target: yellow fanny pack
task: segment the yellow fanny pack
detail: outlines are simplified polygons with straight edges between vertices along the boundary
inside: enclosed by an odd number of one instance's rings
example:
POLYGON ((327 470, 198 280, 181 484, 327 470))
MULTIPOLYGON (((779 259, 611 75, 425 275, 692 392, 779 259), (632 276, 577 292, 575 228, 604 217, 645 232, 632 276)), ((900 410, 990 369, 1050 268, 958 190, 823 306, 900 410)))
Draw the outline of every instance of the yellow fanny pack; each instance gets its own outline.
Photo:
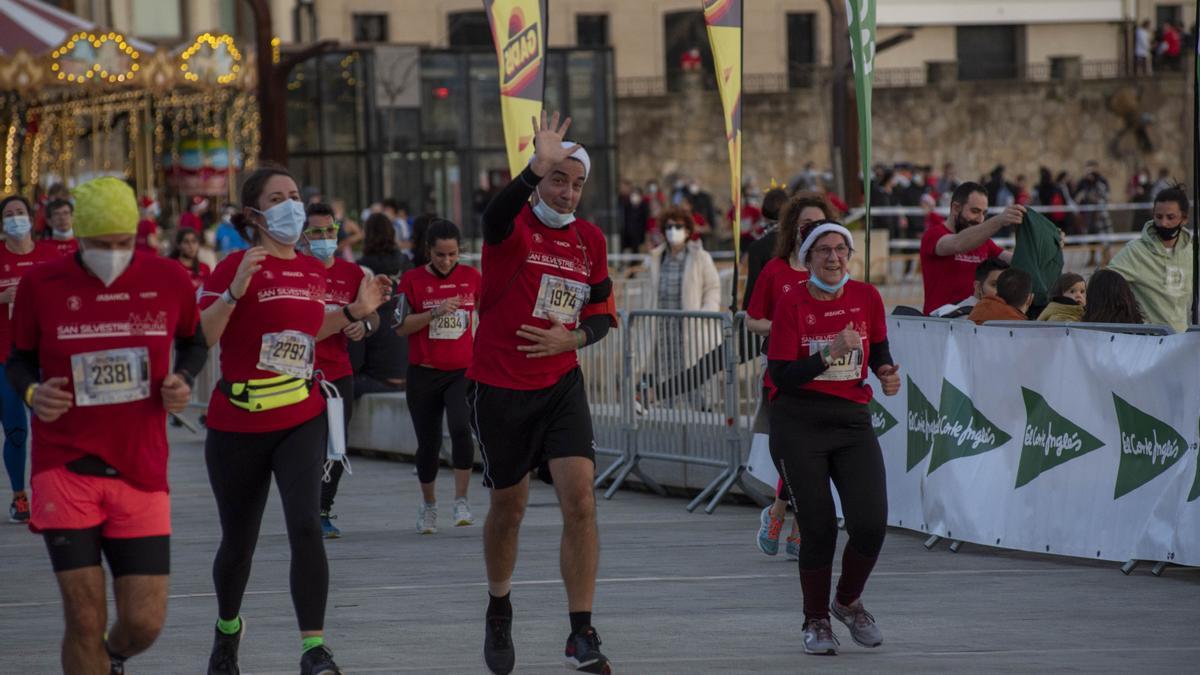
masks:
POLYGON ((310 396, 311 381, 287 375, 281 375, 276 377, 249 380, 245 382, 229 382, 223 379, 219 381, 218 387, 234 406, 250 412, 261 412, 285 407, 303 402, 310 396))

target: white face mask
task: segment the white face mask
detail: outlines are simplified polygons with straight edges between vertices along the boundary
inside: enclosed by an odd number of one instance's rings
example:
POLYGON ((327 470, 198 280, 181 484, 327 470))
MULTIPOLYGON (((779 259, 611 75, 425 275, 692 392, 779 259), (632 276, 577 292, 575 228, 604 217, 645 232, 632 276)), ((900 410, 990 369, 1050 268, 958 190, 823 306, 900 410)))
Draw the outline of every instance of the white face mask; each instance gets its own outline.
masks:
POLYGON ((74 238, 73 227, 64 231, 53 230, 52 235, 55 240, 64 241, 70 240, 74 238))
POLYGON ((110 286, 128 267, 133 257, 133 250, 97 250, 84 248, 80 254, 84 265, 103 282, 106 287, 110 286))
POLYGON ((556 229, 561 229, 566 227, 572 223, 575 219, 574 213, 562 214, 550 207, 541 196, 539 187, 534 189, 538 199, 532 208, 535 214, 542 223, 549 227, 556 229))
POLYGON ((254 210, 265 217, 267 225, 266 229, 269 236, 278 243, 290 246, 295 245, 299 240, 306 222, 306 213, 303 204, 296 200, 288 199, 273 206, 265 211, 254 210))
POLYGON ((674 227, 676 228, 668 228, 666 231, 666 240, 673 246, 677 246, 688 240, 688 233, 686 229, 674 227))
POLYGON ((30 219, 27 215, 16 215, 3 218, 3 230, 6 236, 15 239, 22 239, 31 231, 32 227, 30 219))

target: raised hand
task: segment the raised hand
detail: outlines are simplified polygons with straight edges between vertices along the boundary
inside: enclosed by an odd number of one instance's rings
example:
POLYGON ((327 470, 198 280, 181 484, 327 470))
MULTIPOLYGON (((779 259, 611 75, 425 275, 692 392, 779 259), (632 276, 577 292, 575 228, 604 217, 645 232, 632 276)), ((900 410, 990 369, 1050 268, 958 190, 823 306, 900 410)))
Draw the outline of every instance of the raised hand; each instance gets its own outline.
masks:
POLYGON ((560 123, 560 115, 557 111, 550 117, 544 109, 541 114, 540 124, 537 118, 532 118, 534 133, 534 142, 535 152, 531 165, 534 172, 539 176, 545 176, 560 162, 566 159, 580 147, 578 144, 564 148, 562 143, 571 124, 571 118, 567 117, 560 123))
POLYGON ((836 360, 857 349, 861 349, 862 345, 862 339, 859 333, 854 329, 853 323, 848 323, 846 327, 837 335, 830 346, 830 356, 836 360))
POLYGON ((390 298, 392 285, 391 279, 385 275, 376 275, 372 277, 364 277, 360 285, 356 299, 350 306, 351 313, 356 317, 365 317, 373 312, 390 298))
POLYGON ((238 299, 244 296, 247 291, 250 282, 255 273, 262 268, 262 263, 268 254, 266 248, 257 245, 247 250, 236 271, 235 276, 229 287, 231 294, 238 299))

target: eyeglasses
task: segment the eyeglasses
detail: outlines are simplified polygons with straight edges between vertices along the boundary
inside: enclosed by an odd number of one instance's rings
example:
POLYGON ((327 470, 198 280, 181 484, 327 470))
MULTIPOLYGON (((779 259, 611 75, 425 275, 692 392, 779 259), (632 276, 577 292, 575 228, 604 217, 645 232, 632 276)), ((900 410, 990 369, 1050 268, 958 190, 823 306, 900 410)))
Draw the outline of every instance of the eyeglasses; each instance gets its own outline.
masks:
POLYGON ((685 229, 687 228, 686 224, 677 222, 670 222, 665 224, 665 229, 685 229))
POLYGON ((835 247, 826 246, 814 247, 812 250, 814 256, 822 258, 831 258, 836 256, 838 258, 847 258, 852 250, 847 245, 839 245, 835 247))

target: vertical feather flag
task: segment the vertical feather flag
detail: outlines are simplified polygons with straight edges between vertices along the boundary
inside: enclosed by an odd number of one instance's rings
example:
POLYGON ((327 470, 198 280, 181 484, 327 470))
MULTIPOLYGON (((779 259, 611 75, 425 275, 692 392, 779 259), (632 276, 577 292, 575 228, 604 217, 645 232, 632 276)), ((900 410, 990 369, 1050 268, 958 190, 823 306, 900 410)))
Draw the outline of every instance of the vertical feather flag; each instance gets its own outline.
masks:
POLYGON ((865 228, 866 252, 864 281, 870 281, 870 268, 871 218, 870 214, 872 143, 872 118, 871 114, 873 73, 876 41, 876 0, 846 0, 846 8, 857 105, 859 133, 859 150, 865 201, 865 228))
MULTIPOLYGON (((723 106, 731 172, 731 193, 734 209, 734 218, 732 223, 735 259, 740 261, 740 252, 742 201, 742 127, 741 122, 743 74, 743 0, 702 0, 705 20, 714 62, 719 91, 723 106)), ((737 305, 737 284, 735 275, 733 292, 734 296, 733 305, 737 305)))
POLYGON ((502 115, 507 153, 511 172, 514 177, 523 170, 533 153, 533 119, 540 118, 544 98, 547 0, 483 0, 484 8, 488 15, 498 60, 502 115))

